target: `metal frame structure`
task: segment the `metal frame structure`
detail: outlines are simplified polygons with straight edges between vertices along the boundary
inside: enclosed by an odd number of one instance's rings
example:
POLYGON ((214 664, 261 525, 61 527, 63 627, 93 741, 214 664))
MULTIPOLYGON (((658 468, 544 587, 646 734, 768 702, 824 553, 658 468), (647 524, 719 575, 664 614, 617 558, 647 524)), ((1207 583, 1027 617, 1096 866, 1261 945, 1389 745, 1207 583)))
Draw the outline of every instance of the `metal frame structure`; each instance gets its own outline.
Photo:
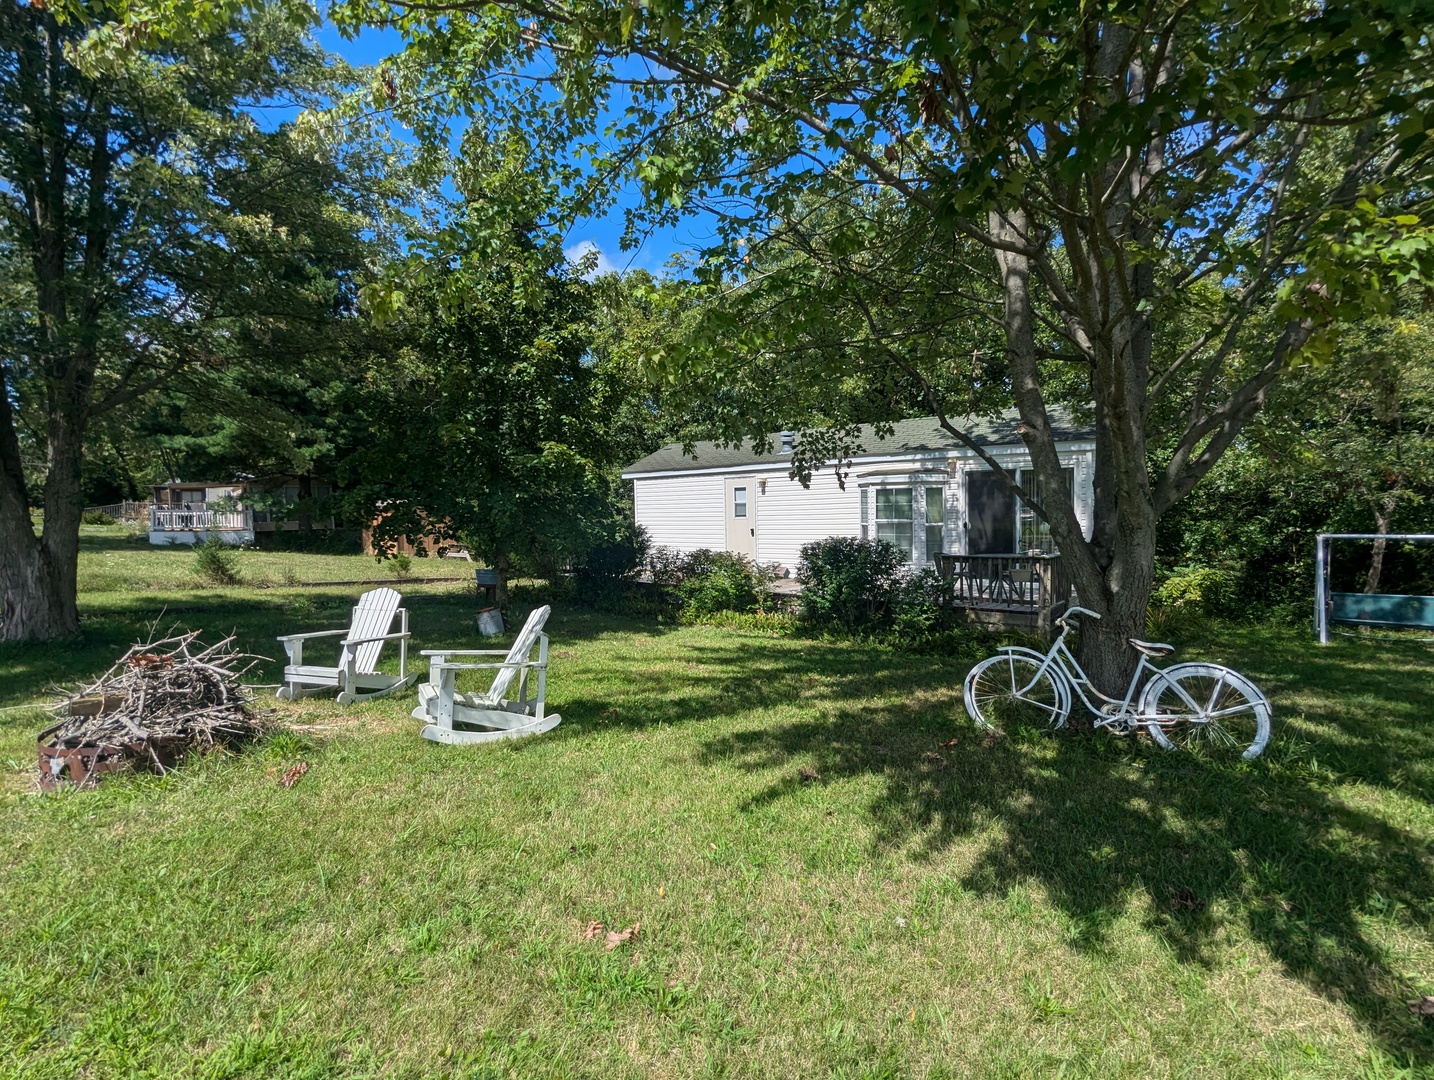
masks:
POLYGON ((1316 538, 1316 573, 1314 614, 1316 636, 1320 644, 1329 644, 1329 627, 1330 591, 1328 587, 1330 542, 1338 540, 1373 541, 1379 540, 1394 541, 1434 542, 1434 533, 1338 534, 1319 533, 1316 538))

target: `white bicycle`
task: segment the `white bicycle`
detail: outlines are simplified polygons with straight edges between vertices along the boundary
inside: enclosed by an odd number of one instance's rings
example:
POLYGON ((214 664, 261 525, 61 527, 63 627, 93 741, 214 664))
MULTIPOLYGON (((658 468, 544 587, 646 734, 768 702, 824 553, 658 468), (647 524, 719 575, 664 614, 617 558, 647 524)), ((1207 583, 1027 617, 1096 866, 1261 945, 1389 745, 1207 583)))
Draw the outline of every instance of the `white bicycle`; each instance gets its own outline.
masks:
POLYGON ((1025 726, 1052 730, 1065 727, 1075 695, 1096 718, 1094 726, 1122 735, 1145 730, 1162 747, 1225 755, 1237 752, 1248 761, 1263 753, 1271 735, 1270 706, 1264 695, 1246 676, 1219 664, 1183 663, 1161 670, 1149 660, 1174 654, 1173 645, 1128 639, 1141 656, 1123 700, 1109 697, 1094 687, 1065 643, 1074 616, 1101 617, 1088 609, 1072 607, 1057 621, 1061 632, 1046 655, 1021 646, 1009 646, 973 667, 963 684, 966 711, 979 726, 994 731, 1008 731, 1025 726))

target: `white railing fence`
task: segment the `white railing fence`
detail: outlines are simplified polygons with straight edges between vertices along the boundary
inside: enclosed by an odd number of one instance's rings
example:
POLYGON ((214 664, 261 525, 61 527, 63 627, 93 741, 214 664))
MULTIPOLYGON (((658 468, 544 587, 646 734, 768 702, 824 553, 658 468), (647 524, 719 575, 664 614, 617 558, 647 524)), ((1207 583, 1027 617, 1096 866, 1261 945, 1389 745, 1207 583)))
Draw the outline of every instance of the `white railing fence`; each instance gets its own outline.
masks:
POLYGON ((253 530, 253 512, 248 509, 211 509, 201 503, 191 503, 180 506, 153 506, 150 511, 150 529, 157 531, 232 531, 253 530))

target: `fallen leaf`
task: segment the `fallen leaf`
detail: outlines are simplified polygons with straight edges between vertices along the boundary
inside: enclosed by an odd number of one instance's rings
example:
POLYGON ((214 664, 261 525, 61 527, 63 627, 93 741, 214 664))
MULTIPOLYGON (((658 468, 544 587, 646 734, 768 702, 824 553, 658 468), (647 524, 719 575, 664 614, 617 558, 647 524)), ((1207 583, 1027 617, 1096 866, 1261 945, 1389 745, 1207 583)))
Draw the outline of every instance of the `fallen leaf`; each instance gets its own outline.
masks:
POLYGON ((660 885, 658 892, 659 898, 665 898, 665 885, 660 885))
POLYGON ((1407 1003, 1410 1010, 1415 1016, 1434 1017, 1434 997, 1424 995, 1419 998, 1412 1000, 1407 1003))
POLYGON ((591 921, 587 925, 583 932, 582 936, 583 940, 591 940, 601 935, 604 930, 604 924, 600 921, 591 921))
POLYGON ((606 950, 610 951, 633 938, 638 933, 640 922, 620 931, 607 931, 605 945, 606 950))
POLYGON ((798 769, 798 775, 800 782, 806 783, 815 781, 820 779, 820 774, 815 768, 804 766, 798 769))
POLYGON ((1194 913, 1203 912, 1206 906, 1205 901, 1196 896, 1192 889, 1183 886, 1175 895, 1171 902, 1171 909, 1175 911, 1190 911, 1194 913))
POLYGON ((959 739, 954 737, 939 745, 943 748, 952 748, 958 745, 959 739))
POLYGON ((292 788, 299 779, 309 771, 310 765, 305 761, 300 761, 286 770, 278 781, 278 785, 283 788, 292 788))
POLYGON ((932 761, 944 764, 946 763, 946 758, 939 754, 933 751, 929 751, 924 754, 924 760, 932 761))

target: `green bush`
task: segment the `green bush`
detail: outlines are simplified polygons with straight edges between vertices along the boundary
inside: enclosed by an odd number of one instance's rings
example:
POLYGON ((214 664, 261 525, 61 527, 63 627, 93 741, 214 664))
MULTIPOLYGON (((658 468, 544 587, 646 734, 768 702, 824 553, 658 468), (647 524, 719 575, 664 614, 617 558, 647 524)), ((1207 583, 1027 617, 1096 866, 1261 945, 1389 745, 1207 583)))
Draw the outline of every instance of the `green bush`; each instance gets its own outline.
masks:
POLYGON ((239 571, 239 555, 236 549, 225 543, 214 533, 210 533, 207 539, 195 547, 195 571, 199 576, 213 584, 220 585, 235 585, 242 581, 239 571))
POLYGON ((634 527, 613 538, 599 542, 589 549, 574 569, 573 584, 576 602, 589 605, 607 605, 618 604, 626 599, 649 554, 651 546, 645 529, 634 527))
POLYGON ((905 572, 891 597, 889 607, 890 629, 897 638, 904 640, 920 639, 944 629, 950 618, 950 610, 941 604, 945 583, 938 571, 932 568, 905 572))
POLYGON ((886 628, 890 625, 893 596, 903 588, 904 555, 897 547, 881 540, 865 540, 849 537, 832 537, 803 545, 797 579, 803 586, 800 609, 803 621, 816 628, 841 630, 849 633, 886 628))
POLYGON ((1208 566, 1177 566, 1156 586, 1153 599, 1157 605, 1208 616, 1227 611, 1234 602, 1240 586, 1240 575, 1233 570, 1208 566))
POLYGON ((90 510, 82 513, 81 524, 97 526, 112 526, 118 523, 113 517, 101 511, 95 510, 90 510))
POLYGON ((400 552, 384 560, 397 578, 405 578, 413 571, 413 560, 409 554, 400 552))
POLYGON ((772 575, 744 555, 728 552, 718 552, 702 549, 688 555, 679 566, 681 578, 674 591, 685 616, 698 617, 721 612, 752 612, 762 608, 772 575))

